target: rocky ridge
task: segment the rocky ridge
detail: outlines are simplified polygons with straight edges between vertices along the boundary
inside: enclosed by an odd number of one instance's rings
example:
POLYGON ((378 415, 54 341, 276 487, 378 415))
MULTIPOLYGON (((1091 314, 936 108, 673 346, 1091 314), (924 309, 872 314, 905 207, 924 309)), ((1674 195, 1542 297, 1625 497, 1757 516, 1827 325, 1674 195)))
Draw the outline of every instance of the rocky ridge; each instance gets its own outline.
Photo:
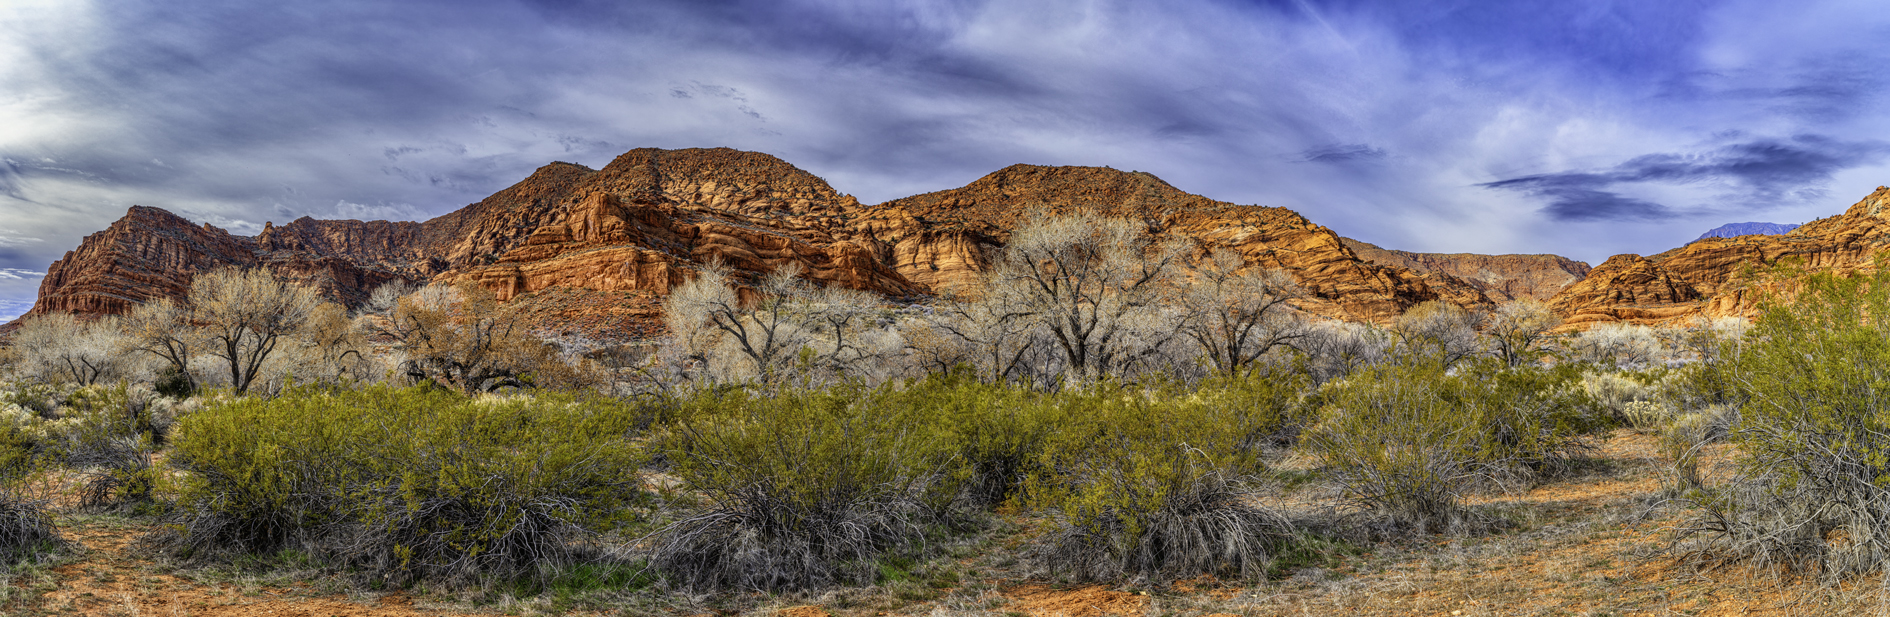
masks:
POLYGON ((810 279, 905 299, 973 281, 1021 218, 1035 212, 1090 211, 1145 221, 1156 235, 1191 239, 1203 250, 1226 246, 1260 266, 1284 268, 1311 293, 1304 308, 1327 316, 1383 322, 1419 301, 1441 299, 1468 306, 1491 303, 1483 288, 1459 279, 1363 260, 1334 233, 1285 208, 1236 205, 1186 193, 1147 173, 1100 168, 1014 165, 964 186, 868 206, 835 190, 823 180, 770 155, 723 149, 631 150, 600 170, 562 162, 544 166, 517 184, 455 212, 423 222, 295 220, 248 238, 190 222, 157 208, 138 207, 51 266, 31 315, 62 311, 90 314, 119 313, 146 299, 183 296, 193 275, 221 266, 262 267, 316 286, 343 303, 358 304, 376 286, 395 280, 482 284, 507 301, 552 302, 581 290, 591 305, 602 306, 604 297, 637 308, 611 311, 534 310, 590 332, 612 330, 605 322, 654 318, 654 301, 711 261, 729 265, 740 279, 796 263, 810 279))
POLYGON ((1614 321, 1653 325, 1683 322, 1698 317, 1754 316, 1760 298, 1770 291, 1790 292, 1792 270, 1851 272, 1875 269, 1879 255, 1890 246, 1890 223, 1884 210, 1890 207, 1890 187, 1880 187, 1841 215, 1813 221, 1783 234, 1704 238, 1656 255, 1615 255, 1593 269, 1585 279, 1565 289, 1549 302, 1552 309, 1565 316, 1570 327, 1614 321), (1773 273, 1783 266, 1784 276, 1773 273))
POLYGON ((1410 269, 1436 281, 1451 280, 1479 289, 1492 301, 1499 303, 1520 299, 1549 300, 1562 290, 1586 277, 1592 268, 1586 263, 1551 254, 1521 254, 1489 255, 1465 253, 1419 253, 1384 248, 1351 238, 1342 238, 1346 245, 1364 260, 1387 266, 1410 269))

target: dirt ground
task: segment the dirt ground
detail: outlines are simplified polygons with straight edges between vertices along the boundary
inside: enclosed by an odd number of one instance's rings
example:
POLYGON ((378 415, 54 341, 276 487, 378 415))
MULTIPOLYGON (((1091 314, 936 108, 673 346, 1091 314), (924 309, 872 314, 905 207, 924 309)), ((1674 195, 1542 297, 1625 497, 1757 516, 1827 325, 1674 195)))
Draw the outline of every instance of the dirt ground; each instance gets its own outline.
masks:
POLYGON ((0 608, 0 615, 42 615, 272 617, 388 617, 462 615, 463 611, 434 609, 401 593, 357 597, 323 592, 305 583, 271 584, 252 579, 183 575, 154 561, 134 543, 147 529, 127 526, 112 517, 86 517, 70 520, 63 531, 77 546, 66 550, 70 556, 43 570, 15 575, 8 594, 12 600, 0 608))
MULTIPOLYGON (((1481 536, 1443 537, 1402 545, 1370 544, 1276 580, 1236 585, 1205 577, 1158 589, 1065 584, 1020 574, 1021 530, 945 560, 954 573, 949 584, 846 590, 810 596, 749 597, 732 607, 686 600, 654 608, 593 603, 569 610, 539 601, 475 605, 421 593, 360 594, 332 581, 183 570, 156 561, 134 543, 150 524, 130 517, 68 516, 63 530, 81 546, 46 567, 15 574, 0 606, 0 614, 158 615, 360 617, 492 614, 663 614, 691 617, 736 613, 790 617, 880 617, 884 615, 1078 617, 1118 615, 1301 616, 1312 615, 1437 616, 1556 615, 1890 615, 1890 588, 1869 583, 1835 588, 1740 568, 1703 569, 1678 561, 1662 550, 1687 518, 1686 511, 1659 498, 1668 477, 1652 436, 1619 430, 1598 446, 1587 469, 1528 490, 1480 498, 1474 506, 1511 522, 1508 528, 1481 536)), ((1708 475, 1729 474, 1730 454, 1723 449, 1708 453, 1708 475)), ((1294 508, 1318 501, 1303 494, 1286 493, 1275 507, 1294 508)))

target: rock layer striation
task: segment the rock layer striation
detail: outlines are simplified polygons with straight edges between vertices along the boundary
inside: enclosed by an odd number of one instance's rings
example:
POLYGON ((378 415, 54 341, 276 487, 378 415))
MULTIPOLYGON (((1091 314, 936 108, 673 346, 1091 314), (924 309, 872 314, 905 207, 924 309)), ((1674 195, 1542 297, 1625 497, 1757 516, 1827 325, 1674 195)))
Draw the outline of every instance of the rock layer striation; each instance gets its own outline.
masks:
POLYGON ((1488 255, 1465 253, 1418 253, 1384 248, 1345 237, 1344 242, 1360 257, 1377 264, 1409 269, 1436 281, 1451 280, 1479 289, 1492 301, 1501 303, 1519 299, 1548 300, 1564 289, 1586 277, 1592 268, 1586 263, 1551 254, 1522 254, 1488 255))
POLYGON ((1759 301, 1770 292, 1790 293, 1798 276, 1806 272, 1851 272, 1875 269, 1884 250, 1890 246, 1890 188, 1880 187, 1841 215, 1813 221, 1783 234, 1703 238, 1657 255, 1615 255, 1593 269, 1585 279, 1561 291, 1549 303, 1573 327, 1615 321, 1653 325, 1682 322, 1698 317, 1755 316, 1759 301))
POLYGON ((345 304, 360 304, 375 287, 395 280, 484 285, 505 301, 551 303, 586 297, 585 306, 636 305, 635 310, 537 310, 568 321, 642 319, 652 319, 660 297, 710 263, 726 264, 742 280, 794 263, 813 281, 871 291, 896 300, 971 284, 1027 216, 1085 211, 1143 221, 1158 236, 1188 240, 1200 251, 1223 247, 1238 251, 1253 265, 1284 269, 1310 292, 1304 309, 1333 317, 1384 322, 1418 301, 1440 299, 1467 306, 1487 305, 1499 294, 1534 293, 1548 281, 1493 286, 1428 262, 1365 259, 1334 232, 1284 208, 1229 204, 1181 191, 1151 174, 1102 168, 1013 165, 961 187, 866 206, 809 173, 770 155, 722 148, 674 150, 632 149, 599 170, 568 163, 548 164, 518 183, 452 213, 422 222, 295 220, 246 238, 141 205, 51 266, 32 313, 118 314, 147 299, 184 296, 194 275, 220 267, 261 267, 312 285, 345 304))

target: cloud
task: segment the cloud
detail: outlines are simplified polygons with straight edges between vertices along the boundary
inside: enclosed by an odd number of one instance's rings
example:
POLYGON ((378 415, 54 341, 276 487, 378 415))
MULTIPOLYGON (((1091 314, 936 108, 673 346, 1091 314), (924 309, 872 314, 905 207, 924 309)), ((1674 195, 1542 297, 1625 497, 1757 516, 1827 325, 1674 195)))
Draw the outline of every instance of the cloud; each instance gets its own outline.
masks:
POLYGON ((1388 154, 1383 148, 1376 148, 1366 144, 1343 144, 1310 149, 1300 153, 1303 162, 1331 163, 1347 163, 1357 161, 1384 159, 1388 154))
POLYGON ((1890 149, 1890 144, 1879 141, 1846 141, 1818 135, 1802 135, 1783 140, 1763 139, 1730 144, 1700 153, 1682 154, 1660 153, 1639 156, 1606 170, 1531 175, 1485 183, 1482 187, 1519 191, 1549 200, 1543 211, 1557 220, 1643 220, 1672 218, 1678 213, 1671 207, 1606 190, 1617 186, 1651 183, 1713 185, 1727 191, 1719 198, 1757 208, 1784 200, 1816 199, 1825 196, 1824 186, 1839 171, 1878 163, 1890 149))
POLYGON ((45 272, 37 272, 14 268, 0 268, 0 279, 13 280, 22 280, 34 278, 40 278, 44 276, 45 272))
POLYGON ((0 323, 9 322, 20 317, 32 308, 34 303, 31 299, 13 298, 0 298, 0 323))
MULTIPOLYGON (((1881 99, 1890 49, 1875 45, 1890 17, 1868 3, 1619 3, 1422 1, 1385 3, 1298 1, 1164 3, 1150 0, 882 3, 808 0, 388 2, 341 0, 270 3, 21 0, 0 8, 0 251, 0 267, 36 272, 138 203, 245 233, 302 216, 422 220, 475 202, 556 159, 600 167, 631 147, 727 146, 776 154, 870 203, 960 185, 1012 163, 1103 165, 1154 172, 1179 188, 1229 201, 1291 207, 1345 234, 1412 251, 1562 252, 1592 261, 1614 252, 1661 250, 1726 221, 1704 204, 1722 203, 1801 221, 1838 209, 1829 200, 1884 183, 1882 145, 1845 136, 1890 134, 1881 99)), ((33 291, 0 285, 0 295, 33 291)))
POLYGON ((40 238, 20 236, 5 230, 0 230, 0 248, 14 247, 43 242, 40 238))

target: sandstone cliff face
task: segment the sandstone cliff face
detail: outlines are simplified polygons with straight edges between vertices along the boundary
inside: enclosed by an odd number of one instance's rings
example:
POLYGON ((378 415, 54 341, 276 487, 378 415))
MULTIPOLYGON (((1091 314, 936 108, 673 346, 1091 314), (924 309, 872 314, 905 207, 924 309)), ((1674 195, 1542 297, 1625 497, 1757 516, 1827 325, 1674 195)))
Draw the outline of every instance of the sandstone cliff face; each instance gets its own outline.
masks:
POLYGON ((1726 238, 1705 238, 1653 256, 1618 255, 1597 266, 1582 282, 1572 285, 1550 300, 1551 307, 1566 318, 1570 327, 1614 321, 1647 324, 1675 323, 1696 317, 1753 316, 1763 292, 1781 289, 1790 280, 1771 280, 1762 273, 1783 261, 1814 271, 1848 272, 1874 268, 1877 257, 1890 245, 1890 222, 1883 217, 1890 206, 1890 188, 1881 187, 1841 215, 1813 221, 1782 235, 1749 235, 1726 238))
POLYGON ((351 305, 361 303, 374 288, 398 279, 427 280, 427 263, 416 265, 406 249, 394 249, 410 242, 411 223, 300 220, 280 228, 270 225, 255 238, 236 236, 210 225, 197 226, 162 209, 134 205, 121 220, 82 241, 81 246, 54 263, 42 283, 39 300, 26 317, 56 311, 84 314, 119 314, 136 304, 159 297, 184 297, 195 274, 222 267, 265 268, 286 279, 310 285, 325 295, 351 305))
POLYGON ((445 282, 473 281, 494 290, 502 300, 555 287, 574 287, 607 292, 637 291, 663 295, 706 263, 721 262, 747 277, 795 263, 810 279, 898 297, 926 292, 902 277, 869 245, 856 242, 849 221, 859 202, 833 190, 824 180, 765 154, 720 148, 683 150, 638 149, 621 156, 603 169, 573 176, 565 169, 555 190, 538 191, 531 202, 503 208, 486 201, 478 204, 501 216, 519 218, 511 227, 528 231, 506 235, 485 231, 504 227, 474 223, 465 239, 453 243, 450 234, 437 234, 437 249, 452 255, 484 256, 454 259, 456 269, 438 278, 445 282))
POLYGON ((1156 234, 1193 240, 1203 251, 1226 247, 1240 252, 1250 264, 1286 270, 1311 294, 1302 308, 1336 318, 1385 322, 1415 303, 1438 298, 1467 306, 1491 302, 1479 290, 1454 280, 1428 281, 1412 270, 1374 264, 1360 259, 1336 234, 1285 208, 1235 205, 1184 192, 1149 174, 1094 167, 1055 167, 1012 165, 963 187, 895 200, 873 208, 859 228, 879 242, 891 245, 899 274, 933 289, 970 283, 1023 217, 1034 213, 1061 214, 1083 211, 1145 221, 1156 234))
POLYGON ((1588 264, 1555 255, 1502 255, 1419 253, 1381 248, 1372 244, 1343 237, 1344 242, 1362 259, 1382 265, 1409 269, 1425 276, 1428 281, 1454 280, 1482 291, 1491 301, 1500 303, 1525 298, 1546 301, 1564 289, 1586 277, 1591 269, 1588 264))
POLYGON ((1286 269, 1312 294, 1304 308, 1334 317, 1385 322, 1414 303, 1437 298, 1466 306, 1490 303, 1484 288, 1460 279, 1362 260, 1338 235, 1284 208, 1233 205, 1180 191, 1150 174, 1091 167, 1010 166, 963 187, 868 206, 835 190, 823 180, 769 155, 719 148, 681 150, 633 149, 598 171, 565 162, 547 165, 513 186, 458 211, 424 222, 296 220, 248 239, 188 223, 159 209, 138 207, 52 267, 33 315, 55 310, 115 314, 146 298, 182 296, 193 274, 221 266, 258 266, 316 286, 329 296, 354 305, 379 285, 395 280, 479 284, 559 324, 533 324, 553 330, 577 322, 585 334, 647 332, 625 321, 652 320, 661 297, 711 261, 731 266, 740 281, 795 263, 811 279, 901 298, 936 292, 975 280, 1024 215, 1084 210, 1145 221, 1156 234, 1195 241, 1202 250, 1227 246, 1256 265, 1286 269))
POLYGON ((197 226, 162 209, 134 206, 123 217, 104 230, 86 237, 80 246, 52 264, 42 282, 38 300, 28 316, 56 311, 86 314, 114 314, 126 312, 137 303, 160 297, 180 297, 187 293, 193 273, 228 265, 254 268, 259 262, 249 242, 209 225, 197 226))

